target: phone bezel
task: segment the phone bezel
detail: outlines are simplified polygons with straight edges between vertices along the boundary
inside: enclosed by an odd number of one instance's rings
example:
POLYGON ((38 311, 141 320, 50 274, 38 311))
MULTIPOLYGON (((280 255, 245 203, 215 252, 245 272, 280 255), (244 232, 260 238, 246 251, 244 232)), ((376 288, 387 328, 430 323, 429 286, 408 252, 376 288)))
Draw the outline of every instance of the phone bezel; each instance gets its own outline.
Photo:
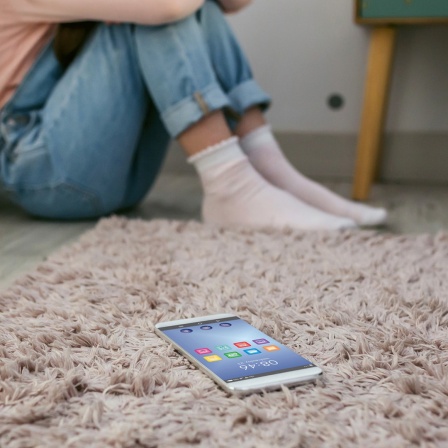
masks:
POLYGON ((197 367, 209 376, 225 390, 230 393, 241 394, 266 390, 273 390, 281 388, 283 385, 290 386, 302 384, 315 381, 324 374, 318 366, 312 368, 275 374, 269 376, 237 381, 234 383, 228 383, 224 381, 181 347, 165 335, 161 328, 186 324, 198 323, 203 321, 212 320, 226 319, 235 317, 242 320, 239 316, 225 313, 198 317, 196 318, 183 319, 157 323, 155 327, 156 334, 174 346, 176 350, 184 356, 197 367))

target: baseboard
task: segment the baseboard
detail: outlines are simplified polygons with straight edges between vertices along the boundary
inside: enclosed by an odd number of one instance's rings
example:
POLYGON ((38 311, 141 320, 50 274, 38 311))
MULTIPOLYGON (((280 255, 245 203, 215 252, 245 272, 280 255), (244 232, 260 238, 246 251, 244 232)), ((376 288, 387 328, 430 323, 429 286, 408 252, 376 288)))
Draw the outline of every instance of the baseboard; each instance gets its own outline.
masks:
MULTIPOLYGON (((448 133, 393 133, 385 136, 383 148, 379 181, 388 182, 411 183, 427 183, 448 184, 448 133)), ((331 134, 280 132, 276 134, 288 159, 305 174, 313 178, 322 179, 347 180, 353 179, 356 151, 357 136, 353 134, 331 134)), ((177 145, 173 144, 169 152, 164 168, 167 172, 182 173, 192 173, 193 169, 185 160, 185 156, 177 145)))

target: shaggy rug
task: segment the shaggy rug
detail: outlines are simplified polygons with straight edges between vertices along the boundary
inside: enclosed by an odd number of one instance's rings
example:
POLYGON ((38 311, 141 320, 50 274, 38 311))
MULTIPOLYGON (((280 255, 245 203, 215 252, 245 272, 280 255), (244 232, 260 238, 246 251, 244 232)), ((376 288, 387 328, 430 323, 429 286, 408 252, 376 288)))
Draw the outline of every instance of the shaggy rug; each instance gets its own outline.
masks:
POLYGON ((399 236, 371 231, 350 231, 305 233, 289 231, 253 231, 207 227, 195 222, 131 221, 116 217, 104 220, 73 245, 62 249, 0 296, 0 447, 210 447, 363 447, 448 446, 448 234, 412 236, 399 236), (156 322, 231 311, 321 366, 326 377, 317 384, 239 398, 228 395, 153 333, 156 322))

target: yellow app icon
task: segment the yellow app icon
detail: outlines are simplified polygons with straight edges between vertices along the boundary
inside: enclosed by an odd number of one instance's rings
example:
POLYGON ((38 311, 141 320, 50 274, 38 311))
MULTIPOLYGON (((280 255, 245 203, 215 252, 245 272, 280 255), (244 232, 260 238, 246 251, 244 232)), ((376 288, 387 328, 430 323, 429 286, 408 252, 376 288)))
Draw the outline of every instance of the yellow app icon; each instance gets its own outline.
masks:
POLYGON ((214 362, 222 360, 222 358, 220 356, 216 355, 212 355, 210 356, 205 356, 204 359, 208 362, 214 362))
POLYGON ((280 350, 280 348, 274 345, 271 345, 267 346, 262 347, 267 351, 275 351, 280 350))

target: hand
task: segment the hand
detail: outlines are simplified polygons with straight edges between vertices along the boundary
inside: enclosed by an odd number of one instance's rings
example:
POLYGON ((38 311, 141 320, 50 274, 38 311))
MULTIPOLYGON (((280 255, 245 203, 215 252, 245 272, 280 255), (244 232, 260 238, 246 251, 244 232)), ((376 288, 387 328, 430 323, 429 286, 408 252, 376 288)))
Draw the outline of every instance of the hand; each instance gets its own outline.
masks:
POLYGON ((252 0, 218 0, 222 9, 224 13, 235 13, 246 7, 251 3, 252 3, 252 0))

